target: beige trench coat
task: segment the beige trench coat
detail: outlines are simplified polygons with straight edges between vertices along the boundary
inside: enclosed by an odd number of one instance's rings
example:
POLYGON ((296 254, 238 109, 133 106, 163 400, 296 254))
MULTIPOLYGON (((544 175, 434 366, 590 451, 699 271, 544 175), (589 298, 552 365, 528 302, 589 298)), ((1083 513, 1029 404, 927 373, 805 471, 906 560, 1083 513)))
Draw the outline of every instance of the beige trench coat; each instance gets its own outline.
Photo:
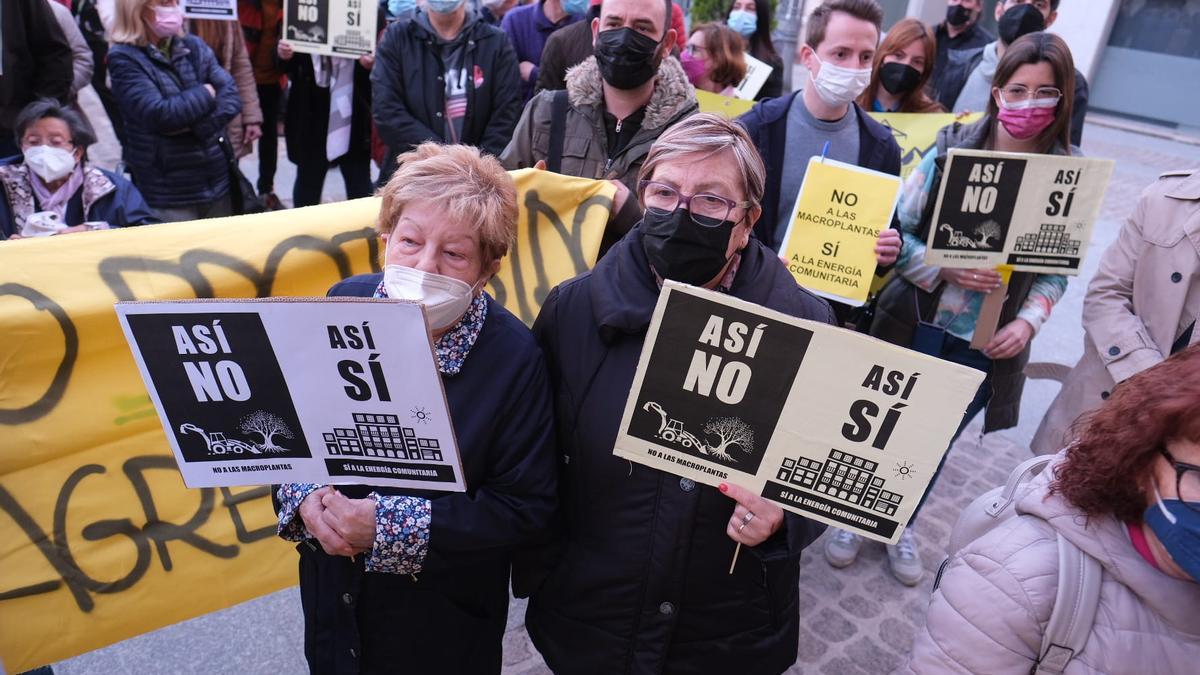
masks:
MULTIPOLYGON (((1085 295, 1082 320, 1085 331, 1084 354, 1067 377, 1060 392, 1048 410, 1030 446, 1036 454, 1052 454, 1062 447, 1068 428, 1078 415, 1098 407, 1117 384, 1169 357, 1173 343, 1194 320, 1200 305, 1200 170, 1167 172, 1144 191, 1133 213, 1120 232, 1116 241, 1106 250, 1085 295)), ((1200 325, 1193 330, 1190 344, 1200 343, 1200 325)))

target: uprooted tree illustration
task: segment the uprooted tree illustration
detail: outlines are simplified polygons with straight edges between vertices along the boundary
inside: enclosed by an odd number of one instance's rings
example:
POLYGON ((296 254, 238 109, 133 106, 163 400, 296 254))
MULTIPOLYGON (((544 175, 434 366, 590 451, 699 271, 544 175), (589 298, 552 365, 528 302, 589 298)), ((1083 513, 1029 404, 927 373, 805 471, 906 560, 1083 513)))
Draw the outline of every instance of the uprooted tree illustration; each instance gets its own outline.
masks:
POLYGON ((286 439, 293 439, 294 435, 281 418, 271 413, 260 410, 243 417, 240 422, 240 430, 247 434, 259 434, 262 438, 262 442, 255 445, 266 452, 283 452, 288 450, 277 445, 274 440, 276 436, 286 439))
POLYGON ((719 440, 717 445, 707 445, 707 453, 728 461, 735 461, 729 452, 730 447, 735 446, 745 453, 751 453, 754 448, 754 436, 753 429, 741 419, 734 417, 720 417, 711 419, 704 425, 703 432, 707 435, 716 436, 719 440))
POLYGON ((999 240, 1003 234, 1001 227, 995 220, 988 220, 977 226, 975 233, 978 240, 978 244, 982 247, 986 247, 990 248, 994 245, 989 240, 994 239, 999 240))

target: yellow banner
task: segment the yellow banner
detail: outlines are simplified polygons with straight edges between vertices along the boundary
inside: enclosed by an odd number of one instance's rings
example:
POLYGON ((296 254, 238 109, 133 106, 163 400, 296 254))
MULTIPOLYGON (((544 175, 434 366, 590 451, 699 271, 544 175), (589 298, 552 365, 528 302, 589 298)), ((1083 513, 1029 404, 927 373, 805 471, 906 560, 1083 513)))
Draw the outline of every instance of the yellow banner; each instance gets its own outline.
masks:
POLYGON ((897 177, 832 160, 813 157, 809 161, 784 242, 784 254, 789 269, 800 285, 825 297, 856 306, 866 302, 876 267, 874 248, 880 232, 889 227, 901 184, 897 177))
POLYGON ((717 114, 729 119, 733 119, 750 110, 754 106, 754 101, 722 96, 718 94, 697 89, 695 92, 700 111, 717 114))
POLYGON ((937 134, 940 129, 958 120, 964 123, 974 122, 982 117, 982 113, 972 113, 959 118, 951 113, 869 113, 872 118, 891 129, 894 137, 901 149, 901 179, 906 178, 920 162, 926 154, 934 150, 937 134))
MULTIPOLYGON (((0 243, 0 438, 0 661, 12 673, 53 662, 295 584, 296 556, 290 545, 276 538, 268 487, 186 490, 113 311, 115 301, 204 297, 316 296, 345 276, 378 270, 378 243, 373 230, 379 200, 363 200, 250 216, 0 243)), ((514 173, 520 201, 518 241, 489 290, 525 321, 531 322, 550 287, 587 269, 594 262, 615 190, 611 184, 525 169, 514 173)))

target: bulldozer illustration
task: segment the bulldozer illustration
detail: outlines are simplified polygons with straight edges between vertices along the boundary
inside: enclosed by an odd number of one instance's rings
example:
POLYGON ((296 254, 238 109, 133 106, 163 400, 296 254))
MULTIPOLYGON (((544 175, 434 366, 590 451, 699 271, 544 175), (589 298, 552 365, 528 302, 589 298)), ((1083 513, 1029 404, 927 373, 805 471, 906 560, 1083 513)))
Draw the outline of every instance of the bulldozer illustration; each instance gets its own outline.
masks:
POLYGON ((199 427, 190 423, 182 423, 179 428, 180 435, 191 433, 201 436, 206 444, 209 455, 240 454, 247 452, 253 454, 263 454, 258 448, 251 444, 240 440, 227 438, 223 433, 217 432, 207 433, 199 427))
POLYGON ((708 455, 708 445, 683 428, 683 422, 677 419, 670 418, 661 405, 653 401, 648 401, 643 406, 643 410, 657 413, 661 418, 657 436, 668 442, 678 442, 686 448, 691 448, 708 455))

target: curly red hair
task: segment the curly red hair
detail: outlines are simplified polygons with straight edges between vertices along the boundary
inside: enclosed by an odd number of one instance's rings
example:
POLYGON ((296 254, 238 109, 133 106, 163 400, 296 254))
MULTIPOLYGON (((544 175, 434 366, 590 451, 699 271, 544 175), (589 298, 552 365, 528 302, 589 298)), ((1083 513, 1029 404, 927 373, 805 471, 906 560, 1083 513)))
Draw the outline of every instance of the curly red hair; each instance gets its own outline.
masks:
POLYGON ((1051 489, 1091 516, 1111 515, 1125 522, 1140 522, 1148 501, 1144 488, 1153 462, 1166 442, 1181 439, 1200 443, 1200 345, 1194 345, 1121 383, 1101 407, 1081 417, 1073 424, 1065 461, 1057 468, 1051 489))

